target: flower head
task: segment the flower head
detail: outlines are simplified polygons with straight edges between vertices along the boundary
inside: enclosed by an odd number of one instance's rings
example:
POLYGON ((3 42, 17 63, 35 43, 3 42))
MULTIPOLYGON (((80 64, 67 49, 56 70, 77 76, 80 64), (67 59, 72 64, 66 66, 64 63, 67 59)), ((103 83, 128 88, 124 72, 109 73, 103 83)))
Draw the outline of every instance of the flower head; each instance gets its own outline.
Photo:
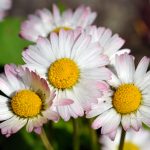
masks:
POLYGON ((21 31, 20 35, 25 39, 29 40, 30 41, 36 42, 39 36, 46 37, 52 32, 59 33, 59 32, 61 29, 68 30, 72 30, 78 28, 76 27, 81 27, 85 28, 87 26, 92 24, 96 17, 96 13, 91 11, 90 7, 81 6, 76 9, 74 13, 71 9, 69 9, 65 11, 61 14, 60 11, 56 5, 53 5, 53 11, 51 12, 47 9, 39 10, 34 14, 36 15, 30 15, 27 21, 23 22, 22 26, 21 27, 21 31))
POLYGON ((5 11, 9 9, 10 9, 11 5, 11 0, 0 0, 0 20, 2 20, 6 13, 5 11))
POLYGON ((109 63, 108 58, 101 54, 98 43, 91 43, 91 37, 83 33, 78 32, 78 30, 72 31, 67 31, 61 30, 58 35, 54 32, 50 34, 50 39, 43 38, 39 38, 36 45, 30 47, 23 52, 23 58, 26 63, 26 66, 33 70, 37 72, 47 80, 50 86, 52 86, 56 91, 55 105, 57 110, 64 120, 69 120, 70 116, 75 118, 78 116, 83 116, 84 112, 83 108, 84 109, 88 110, 91 102, 96 102, 98 97, 100 93, 97 87, 97 82, 104 80, 110 79, 110 74, 109 70, 104 67, 109 63))
MULTIPOLYGON (((137 134, 135 131, 131 130, 132 131, 127 132, 126 137, 124 144, 123 150, 149 150, 150 145, 149 141, 150 137, 149 131, 147 130, 141 129, 137 134)), ((116 137, 114 141, 110 140, 106 135, 104 135, 100 138, 100 142, 102 145, 102 150, 117 150, 119 145, 121 133, 121 130, 119 129, 116 135, 116 137)))
POLYGON ((27 68, 25 69, 21 68, 23 67, 18 67, 18 68, 14 65, 6 65, 5 68, 5 76, 3 73, 0 77, 0 90, 7 96, 0 96, 0 121, 4 121, 0 123, 0 127, 2 134, 6 135, 7 137, 21 129, 22 127, 26 125, 26 128, 28 132, 30 132, 34 130, 35 132, 39 133, 43 124, 47 122, 49 120, 57 121, 59 118, 58 114, 52 110, 52 105, 55 95, 54 91, 50 91, 50 90, 46 81, 35 73, 31 71, 31 73, 27 68))
POLYGON ((142 59, 135 70, 134 60, 133 56, 127 54, 123 54, 121 55, 116 57, 115 65, 112 74, 112 79, 107 81, 111 86, 109 90, 104 93, 103 97, 99 99, 99 103, 95 106, 93 105, 90 112, 87 115, 87 117, 93 117, 99 115, 95 120, 91 126, 95 129, 102 127, 101 132, 103 134, 108 134, 114 138, 115 134, 114 134, 120 124, 120 122, 124 129, 124 130, 128 130, 128 129, 132 128, 137 131, 141 128, 143 122, 144 123, 150 126, 149 120, 150 108, 150 101, 149 97, 150 97, 149 91, 150 85, 150 75, 147 71, 149 63, 149 58, 145 57, 142 59))

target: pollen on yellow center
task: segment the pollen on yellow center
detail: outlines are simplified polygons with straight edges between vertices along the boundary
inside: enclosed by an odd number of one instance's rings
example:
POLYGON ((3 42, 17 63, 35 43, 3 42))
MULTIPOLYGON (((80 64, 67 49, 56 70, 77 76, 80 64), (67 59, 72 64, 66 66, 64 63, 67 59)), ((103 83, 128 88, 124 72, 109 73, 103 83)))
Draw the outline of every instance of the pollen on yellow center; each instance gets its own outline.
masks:
POLYGON ((48 73, 48 79, 51 84, 56 88, 61 89, 71 88, 72 87, 78 82, 80 71, 76 63, 72 60, 68 58, 63 58, 59 59, 52 63, 49 68, 48 73))
POLYGON ((118 89, 115 92, 113 96, 113 100, 112 103, 117 112, 122 113, 120 114, 125 114, 133 112, 137 110, 141 102, 142 95, 141 94, 140 90, 133 84, 124 84, 120 85, 118 89))
POLYGON ((33 117, 40 113, 40 111, 42 107, 42 102, 39 96, 34 92, 30 90, 22 90, 18 92, 17 92, 15 96, 12 97, 11 104, 12 109, 15 114, 21 117, 33 117))
POLYGON ((71 30, 72 30, 72 28, 63 26, 59 26, 61 27, 58 27, 52 30, 54 31, 51 32, 60 33, 58 32, 62 29, 66 31, 71 30))
POLYGON ((123 150, 140 150, 139 146, 129 141, 125 142, 124 145, 123 150))

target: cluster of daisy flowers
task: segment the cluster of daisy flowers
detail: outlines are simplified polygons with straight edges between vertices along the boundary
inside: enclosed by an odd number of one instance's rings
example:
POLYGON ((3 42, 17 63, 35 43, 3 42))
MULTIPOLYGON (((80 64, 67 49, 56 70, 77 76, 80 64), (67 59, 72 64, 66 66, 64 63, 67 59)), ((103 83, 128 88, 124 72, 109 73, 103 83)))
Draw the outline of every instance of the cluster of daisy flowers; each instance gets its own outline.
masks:
MULTIPOLYGON (((115 139, 118 130, 121 125, 123 129, 130 132, 131 128, 138 132, 142 127, 142 122, 150 127, 150 96, 149 92, 150 88, 150 72, 147 71, 149 64, 149 58, 143 57, 136 68, 134 56, 130 55, 130 49, 120 49, 124 44, 124 40, 117 34, 113 35, 111 30, 104 27, 98 27, 91 25, 96 17, 96 12, 92 12, 89 7, 81 6, 77 8, 74 12, 70 9, 61 13, 56 5, 53 5, 52 12, 47 9, 38 10, 34 15, 30 15, 28 19, 22 23, 20 34, 22 38, 33 42, 34 43, 22 52, 22 57, 25 63, 23 66, 17 66, 13 64, 5 65, 5 69, 4 73, 0 75, 0 90, 5 94, 0 96, 0 125, 1 133, 8 137, 12 134, 15 133, 25 126, 28 132, 33 131, 40 134, 42 126, 50 120, 57 122, 61 118, 67 122, 71 117, 75 118, 85 116, 89 118, 97 117, 92 124, 93 129, 101 128, 101 133, 113 140, 115 139)), ((132 143, 127 143, 127 146, 136 146, 132 143)), ((106 143, 110 143, 112 141, 102 140, 106 143)))

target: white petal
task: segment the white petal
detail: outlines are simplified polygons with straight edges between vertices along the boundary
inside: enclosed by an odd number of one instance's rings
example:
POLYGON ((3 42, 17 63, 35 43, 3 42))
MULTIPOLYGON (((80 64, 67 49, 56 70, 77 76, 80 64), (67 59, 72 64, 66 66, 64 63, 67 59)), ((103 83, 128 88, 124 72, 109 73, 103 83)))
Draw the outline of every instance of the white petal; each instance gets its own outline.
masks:
POLYGON ((60 116, 66 121, 68 121, 69 120, 71 116, 69 112, 68 106, 57 106, 57 110, 60 116))
POLYGON ((1 75, 0 78, 0 90, 8 96, 9 96, 16 90, 14 89, 13 88, 7 79, 4 75, 1 75))
POLYGON ((139 111, 141 113, 145 116, 149 118, 150 118, 150 107, 146 106, 140 106, 139 111))
POLYGON ((135 70, 134 62, 133 57, 127 54, 123 54, 119 56, 116 56, 116 63, 115 61, 116 69, 119 79, 123 82, 121 83, 131 83, 133 82, 133 78, 135 70))
POLYGON ((17 79, 17 73, 15 69, 16 69, 16 66, 14 65, 5 65, 5 68, 4 66, 6 76, 9 82, 13 88, 13 89, 18 90, 22 88, 23 87, 23 83, 21 83, 21 79, 20 81, 18 77, 17 79))
POLYGON ((54 18, 56 25, 58 25, 60 20, 60 12, 57 6, 54 4, 53 7, 53 12, 54 18))
POLYGON ((123 115, 122 118, 121 122, 124 129, 126 132, 130 127, 130 123, 131 125, 130 119, 130 115, 123 115))
POLYGON ((52 120, 56 122, 59 120, 59 116, 56 112, 50 110, 42 112, 43 116, 49 119, 50 120, 52 120))
POLYGON ((109 104, 104 103, 103 105, 102 103, 98 105, 98 103, 96 108, 92 108, 92 110, 88 112, 86 116, 87 118, 91 118, 103 113, 104 112, 110 109, 112 106, 109 104))
POLYGON ((117 88, 121 83, 121 82, 116 75, 112 72, 111 73, 111 79, 106 81, 109 82, 107 83, 113 87, 117 88))
POLYGON ((132 113, 131 116, 131 124, 132 128, 136 131, 140 131, 138 130, 140 129, 142 125, 140 119, 139 121, 136 115, 137 114, 132 113))
POLYGON ((113 132, 115 129, 116 131, 117 126, 118 128, 121 120, 121 117, 119 113, 118 115, 118 113, 114 111, 111 116, 111 118, 109 118, 108 122, 102 126, 101 133, 103 134, 107 134, 113 132))
POLYGON ((125 53, 129 53, 128 54, 132 51, 129 49, 122 49, 113 54, 110 58, 110 64, 114 66, 115 64, 115 56, 117 55, 121 55, 125 53))
POLYGON ((115 110, 113 109, 111 109, 107 111, 102 114, 96 118, 92 124, 92 128, 95 129, 97 129, 101 127, 106 124, 109 120, 109 119, 113 117, 111 116, 115 114, 115 110))
POLYGON ((42 54, 44 58, 49 60, 50 62, 54 62, 56 59, 55 54, 52 50, 51 45, 49 40, 45 38, 39 37, 37 41, 37 46, 39 50, 39 51, 41 54, 41 56, 42 54))
POLYGON ((150 60, 148 59, 150 58, 144 57, 143 57, 139 63, 137 67, 135 72, 134 79, 137 85, 141 80, 142 80, 145 75, 149 65, 150 60))

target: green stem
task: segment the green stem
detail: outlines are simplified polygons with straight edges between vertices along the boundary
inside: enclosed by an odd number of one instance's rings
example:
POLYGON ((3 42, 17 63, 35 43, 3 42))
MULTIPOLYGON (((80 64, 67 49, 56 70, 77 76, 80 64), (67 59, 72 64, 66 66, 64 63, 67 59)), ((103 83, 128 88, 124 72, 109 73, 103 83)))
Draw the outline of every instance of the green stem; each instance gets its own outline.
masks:
POLYGON ((93 120, 91 118, 89 121, 90 132, 91 138, 91 149, 94 150, 98 150, 99 148, 98 139, 97 135, 96 130, 92 129, 91 126, 93 120))
POLYGON ((45 132, 44 128, 43 127, 40 135, 42 141, 44 145, 46 150, 54 150, 49 140, 48 139, 48 138, 45 132))
POLYGON ((122 127, 121 137, 120 140, 119 149, 117 150, 123 150, 125 140, 126 132, 122 127))
POLYGON ((79 127, 78 120, 77 119, 73 119, 73 150, 79 150, 80 148, 79 134, 79 127))

